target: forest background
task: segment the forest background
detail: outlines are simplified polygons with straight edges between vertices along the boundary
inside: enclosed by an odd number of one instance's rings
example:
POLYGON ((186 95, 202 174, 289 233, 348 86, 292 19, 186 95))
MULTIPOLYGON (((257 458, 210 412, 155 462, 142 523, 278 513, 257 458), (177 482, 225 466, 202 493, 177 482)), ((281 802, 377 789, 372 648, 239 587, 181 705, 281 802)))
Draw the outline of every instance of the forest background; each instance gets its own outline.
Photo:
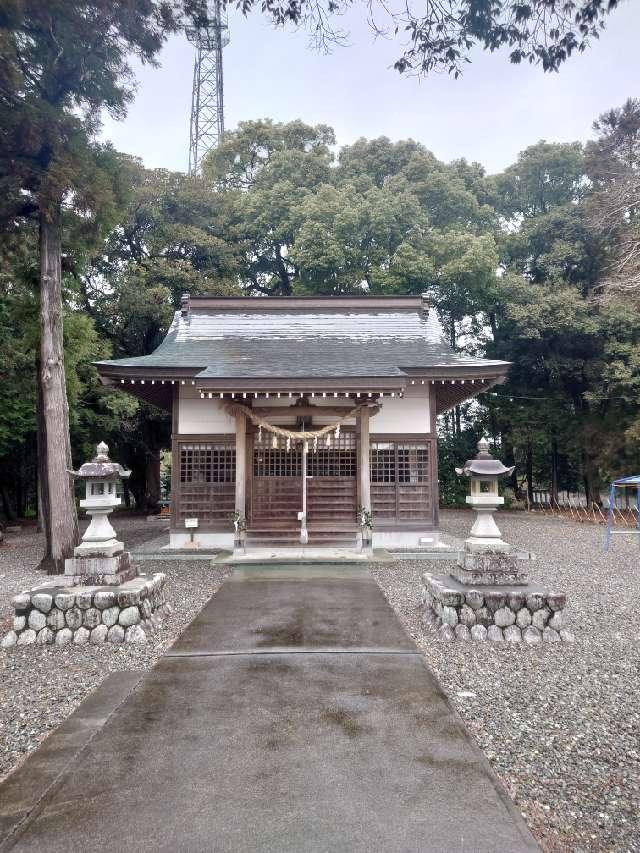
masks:
MULTIPOLYGON (((596 119, 591 142, 533 143, 500 175, 487 175, 481 165, 460 160, 443 164, 419 141, 362 140, 338 150, 331 127, 260 120, 241 123, 207 159, 201 177, 144 168, 142 163, 103 144, 91 143, 91 203, 74 193, 62 205, 64 352, 73 464, 87 460, 98 440, 107 440, 114 458, 132 469, 128 499, 141 511, 154 509, 160 498, 160 453, 170 442, 169 416, 127 395, 101 385, 93 361, 104 358, 144 355, 161 343, 183 293, 225 295, 429 294, 453 349, 513 362, 507 383, 442 417, 439 427, 442 502, 450 505, 461 501, 465 489, 452 468, 468 457, 481 433, 488 433, 505 462, 517 464, 512 487, 519 498, 532 499, 534 488, 584 490, 589 501, 599 501, 601 488, 612 476, 640 471, 640 242, 637 223, 640 210, 640 101, 631 99, 596 119)), ((0 218, 0 514, 7 520, 37 512, 39 297, 38 223, 27 213, 0 218)))

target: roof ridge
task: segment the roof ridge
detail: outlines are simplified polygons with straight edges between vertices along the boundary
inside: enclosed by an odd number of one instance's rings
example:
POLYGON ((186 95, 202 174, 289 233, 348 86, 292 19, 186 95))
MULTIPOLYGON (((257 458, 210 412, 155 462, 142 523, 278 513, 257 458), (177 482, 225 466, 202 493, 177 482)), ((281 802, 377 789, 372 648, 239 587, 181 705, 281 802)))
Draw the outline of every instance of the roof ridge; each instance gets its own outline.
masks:
POLYGON ((342 310, 346 308, 361 309, 387 308, 394 307, 400 309, 423 310, 426 301, 419 295, 347 295, 325 296, 275 296, 271 297, 231 296, 202 296, 190 296, 188 302, 189 310, 233 309, 259 311, 268 313, 294 309, 308 310, 313 308, 342 310))

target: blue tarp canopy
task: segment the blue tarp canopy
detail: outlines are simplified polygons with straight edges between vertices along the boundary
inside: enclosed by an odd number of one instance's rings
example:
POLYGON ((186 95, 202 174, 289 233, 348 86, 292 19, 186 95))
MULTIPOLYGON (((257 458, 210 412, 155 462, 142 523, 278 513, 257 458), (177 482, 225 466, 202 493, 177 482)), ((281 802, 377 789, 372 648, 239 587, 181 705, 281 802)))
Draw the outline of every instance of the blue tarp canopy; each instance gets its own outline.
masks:
POLYGON ((635 531, 638 535, 640 545, 640 475, 630 475, 632 476, 623 477, 613 481, 610 487, 609 506, 607 525, 607 531, 605 541, 605 552, 608 552, 611 541, 611 536, 615 533, 624 533, 631 532, 627 529, 614 529, 615 516, 615 493, 617 488, 634 488, 637 492, 637 500, 635 509, 636 517, 636 522, 635 531))
POLYGON ((613 486, 640 486, 640 474, 621 478, 613 481, 613 486))

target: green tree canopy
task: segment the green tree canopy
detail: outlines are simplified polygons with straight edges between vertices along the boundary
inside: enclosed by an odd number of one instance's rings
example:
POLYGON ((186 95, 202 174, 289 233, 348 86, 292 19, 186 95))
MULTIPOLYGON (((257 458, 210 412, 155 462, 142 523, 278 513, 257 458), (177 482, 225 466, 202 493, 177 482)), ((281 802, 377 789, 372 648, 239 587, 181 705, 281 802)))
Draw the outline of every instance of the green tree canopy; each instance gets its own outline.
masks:
POLYGON ((68 470, 72 463, 64 356, 62 274, 63 211, 67 209, 98 221, 113 208, 113 194, 104 149, 93 142, 101 109, 121 118, 132 95, 129 59, 132 54, 144 62, 152 62, 167 33, 178 25, 171 4, 149 0, 133 4, 119 0, 94 0, 72 4, 65 1, 12 0, 0 9, 0 220, 10 227, 32 215, 38 218, 40 254, 40 367, 38 401, 39 416, 40 503, 46 526, 47 551, 44 563, 58 573, 63 570, 63 560, 71 554, 78 537, 75 504, 68 470))

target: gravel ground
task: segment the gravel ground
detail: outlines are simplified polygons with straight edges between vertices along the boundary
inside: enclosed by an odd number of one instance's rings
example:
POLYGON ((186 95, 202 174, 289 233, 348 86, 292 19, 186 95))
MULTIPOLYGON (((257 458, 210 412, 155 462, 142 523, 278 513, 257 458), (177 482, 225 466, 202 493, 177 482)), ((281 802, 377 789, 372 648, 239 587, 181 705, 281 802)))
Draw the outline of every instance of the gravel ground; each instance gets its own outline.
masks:
MULTIPOLYGON (((640 851, 640 549, 633 536, 616 538, 609 556, 603 554, 604 527, 517 513, 500 513, 499 524, 506 540, 536 553, 538 559, 531 566, 531 579, 568 594, 568 626, 576 635, 576 644, 500 645, 485 643, 448 643, 439 639, 434 628, 422 623, 419 602, 421 574, 425 571, 445 573, 447 564, 410 561, 372 567, 373 574, 505 786, 545 851, 640 851)), ((471 525, 471 513, 450 511, 442 514, 441 527, 454 536, 465 537, 471 525)))
MULTIPOLYGON (((212 568, 207 561, 175 562, 171 560, 140 563, 141 573, 165 572, 167 576, 166 594, 173 609, 172 615, 164 618, 161 630, 148 635, 148 645, 52 646, 26 646, 0 651, 0 780, 9 772, 77 707, 87 694, 97 687, 110 672, 125 670, 145 670, 150 668, 198 613, 204 604, 218 589, 230 569, 223 567, 212 568)), ((42 554, 42 539, 33 528, 25 527, 20 534, 9 534, 0 548, 0 637, 11 628, 13 615, 9 600, 20 590, 44 582, 47 577, 35 570, 42 554)), ((117 519, 117 529, 128 548, 157 536, 160 530, 159 523, 137 518, 117 519)))
MULTIPOLYGON (((444 643, 430 626, 423 625, 419 606, 420 576, 424 571, 446 572, 447 564, 406 561, 371 567, 375 577, 523 814, 545 851, 640 851, 640 550, 632 536, 616 538, 610 556, 602 554, 603 528, 521 514, 500 513, 500 525, 507 541, 537 553, 531 578, 570 595, 567 612, 576 643, 533 646, 444 643)), ((23 760, 112 670, 149 669, 219 587, 228 570, 199 561, 141 563, 142 572, 166 571, 168 598, 175 611, 146 646, 20 647, 0 652, 0 778, 23 760)), ((10 598, 18 590, 43 582, 43 575, 35 571, 42 550, 42 539, 29 527, 19 534, 10 534, 0 548, 0 634, 11 628, 10 598)), ((159 525, 132 518, 118 520, 118 530, 129 548, 159 534, 159 525)), ((470 513, 444 512, 441 526, 450 534, 464 538, 470 526, 470 513)))

